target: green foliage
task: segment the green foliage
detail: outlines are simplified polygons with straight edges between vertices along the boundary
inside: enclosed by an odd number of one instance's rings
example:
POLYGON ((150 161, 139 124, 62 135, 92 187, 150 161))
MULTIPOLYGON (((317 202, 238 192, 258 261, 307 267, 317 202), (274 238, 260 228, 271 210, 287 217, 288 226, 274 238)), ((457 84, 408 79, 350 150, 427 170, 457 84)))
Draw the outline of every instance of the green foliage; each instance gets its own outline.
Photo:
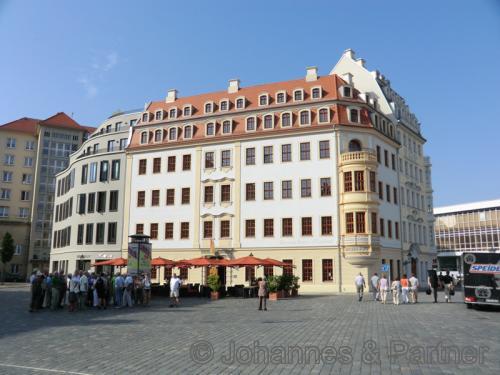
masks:
POLYGON ((6 232, 2 240, 1 245, 1 262, 5 264, 11 261, 15 251, 14 241, 10 233, 6 232))
POLYGON ((281 275, 279 281, 278 290, 281 290, 288 291, 292 289, 292 287, 294 280, 294 276, 292 275, 281 275))
POLYGON ((268 276, 267 280, 267 284, 268 290, 270 293, 274 293, 278 291, 279 280, 280 276, 268 276))
POLYGON ((299 281, 300 278, 298 276, 294 276, 293 279, 292 285, 292 289, 294 289, 298 290, 300 288, 299 281))
POLYGON ((220 289, 221 285, 218 274, 210 274, 207 278, 207 282, 210 289, 214 292, 218 291, 220 289))

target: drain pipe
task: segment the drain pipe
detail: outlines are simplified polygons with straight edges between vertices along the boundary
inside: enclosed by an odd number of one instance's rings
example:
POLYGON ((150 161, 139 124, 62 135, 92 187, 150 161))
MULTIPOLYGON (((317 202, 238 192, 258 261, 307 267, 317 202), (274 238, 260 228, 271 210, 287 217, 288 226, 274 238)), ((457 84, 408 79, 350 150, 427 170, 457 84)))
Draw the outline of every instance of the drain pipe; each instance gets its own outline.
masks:
POLYGON ((334 128, 336 145, 336 165, 335 163, 336 183, 337 211, 337 255, 338 277, 338 292, 341 293, 342 291, 342 282, 341 259, 341 245, 340 237, 341 239, 340 216, 340 191, 339 186, 340 182, 339 173, 340 153, 339 144, 339 136, 338 129, 334 128))

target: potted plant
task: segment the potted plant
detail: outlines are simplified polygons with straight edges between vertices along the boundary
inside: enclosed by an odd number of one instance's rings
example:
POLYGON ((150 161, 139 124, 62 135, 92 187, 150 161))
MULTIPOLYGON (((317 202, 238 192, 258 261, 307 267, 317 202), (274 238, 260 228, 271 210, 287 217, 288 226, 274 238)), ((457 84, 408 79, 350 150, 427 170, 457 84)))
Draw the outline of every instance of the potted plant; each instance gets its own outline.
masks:
POLYGON ((292 285, 291 293, 292 297, 294 297, 298 296, 298 290, 300 287, 299 282, 299 278, 298 276, 294 276, 293 278, 292 285))
POLYGON ((215 300, 219 299, 219 290, 221 286, 220 280, 218 274, 210 274, 207 278, 207 283, 208 285, 211 290, 211 300, 215 300))
POLYGON ((294 276, 292 275, 285 275, 287 274, 280 276, 280 280, 279 284, 278 289, 280 293, 279 297, 284 298, 289 297, 291 289, 292 289, 293 280, 294 276))
POLYGON ((276 301, 278 298, 278 293, 279 277, 277 276, 269 276, 267 279, 267 285, 269 293, 269 300, 276 301))

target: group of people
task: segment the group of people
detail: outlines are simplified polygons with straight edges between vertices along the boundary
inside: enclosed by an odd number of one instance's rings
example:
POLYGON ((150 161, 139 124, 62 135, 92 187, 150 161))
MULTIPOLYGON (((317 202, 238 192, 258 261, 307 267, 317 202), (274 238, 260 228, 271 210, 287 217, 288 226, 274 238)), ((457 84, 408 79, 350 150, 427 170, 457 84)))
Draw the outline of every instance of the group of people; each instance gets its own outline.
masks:
POLYGON ((61 309, 67 306, 69 313, 93 307, 99 309, 106 309, 109 305, 118 308, 139 305, 147 306, 150 302, 151 290, 151 280, 147 274, 137 275, 122 274, 118 273, 111 275, 104 273, 99 274, 79 271, 67 275, 63 272, 45 273, 37 272, 32 274, 30 278, 31 292, 30 312, 34 312, 44 308, 55 310, 61 309))
MULTIPOLYGON (((390 283, 385 274, 383 274, 379 277, 378 273, 374 273, 370 280, 370 287, 374 302, 375 301, 379 301, 383 304, 387 304, 387 297, 389 293, 392 294, 392 304, 399 305, 402 299, 402 304, 417 303, 418 301, 418 295, 419 281, 417 277, 412 273, 410 278, 407 277, 407 274, 403 274, 401 278, 397 277, 390 283)), ((364 289, 366 288, 366 283, 361 272, 355 278, 355 284, 358 296, 358 301, 362 302, 364 289)))

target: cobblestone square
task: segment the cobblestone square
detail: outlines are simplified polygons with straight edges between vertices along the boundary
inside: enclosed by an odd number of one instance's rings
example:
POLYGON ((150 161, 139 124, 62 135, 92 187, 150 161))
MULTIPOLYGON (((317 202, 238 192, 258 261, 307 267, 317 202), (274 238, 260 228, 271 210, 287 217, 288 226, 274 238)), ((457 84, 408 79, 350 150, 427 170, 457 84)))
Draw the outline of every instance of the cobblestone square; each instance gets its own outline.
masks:
POLYGON ((424 293, 420 293, 421 303, 414 305, 380 305, 365 294, 365 300, 359 304, 354 295, 305 296, 268 303, 268 311, 257 311, 257 299, 224 299, 217 301, 193 298, 183 299, 181 307, 172 309, 165 298, 156 297, 149 308, 94 310, 76 313, 43 311, 35 313, 28 313, 29 292, 27 287, 2 287, 0 291, 0 314, 2 321, 0 332, 0 374, 186 374, 297 374, 301 373, 314 374, 496 374, 500 373, 499 349, 500 315, 495 311, 468 310, 457 293, 455 303, 432 303, 424 293), (439 347, 442 358, 436 357, 439 347))

